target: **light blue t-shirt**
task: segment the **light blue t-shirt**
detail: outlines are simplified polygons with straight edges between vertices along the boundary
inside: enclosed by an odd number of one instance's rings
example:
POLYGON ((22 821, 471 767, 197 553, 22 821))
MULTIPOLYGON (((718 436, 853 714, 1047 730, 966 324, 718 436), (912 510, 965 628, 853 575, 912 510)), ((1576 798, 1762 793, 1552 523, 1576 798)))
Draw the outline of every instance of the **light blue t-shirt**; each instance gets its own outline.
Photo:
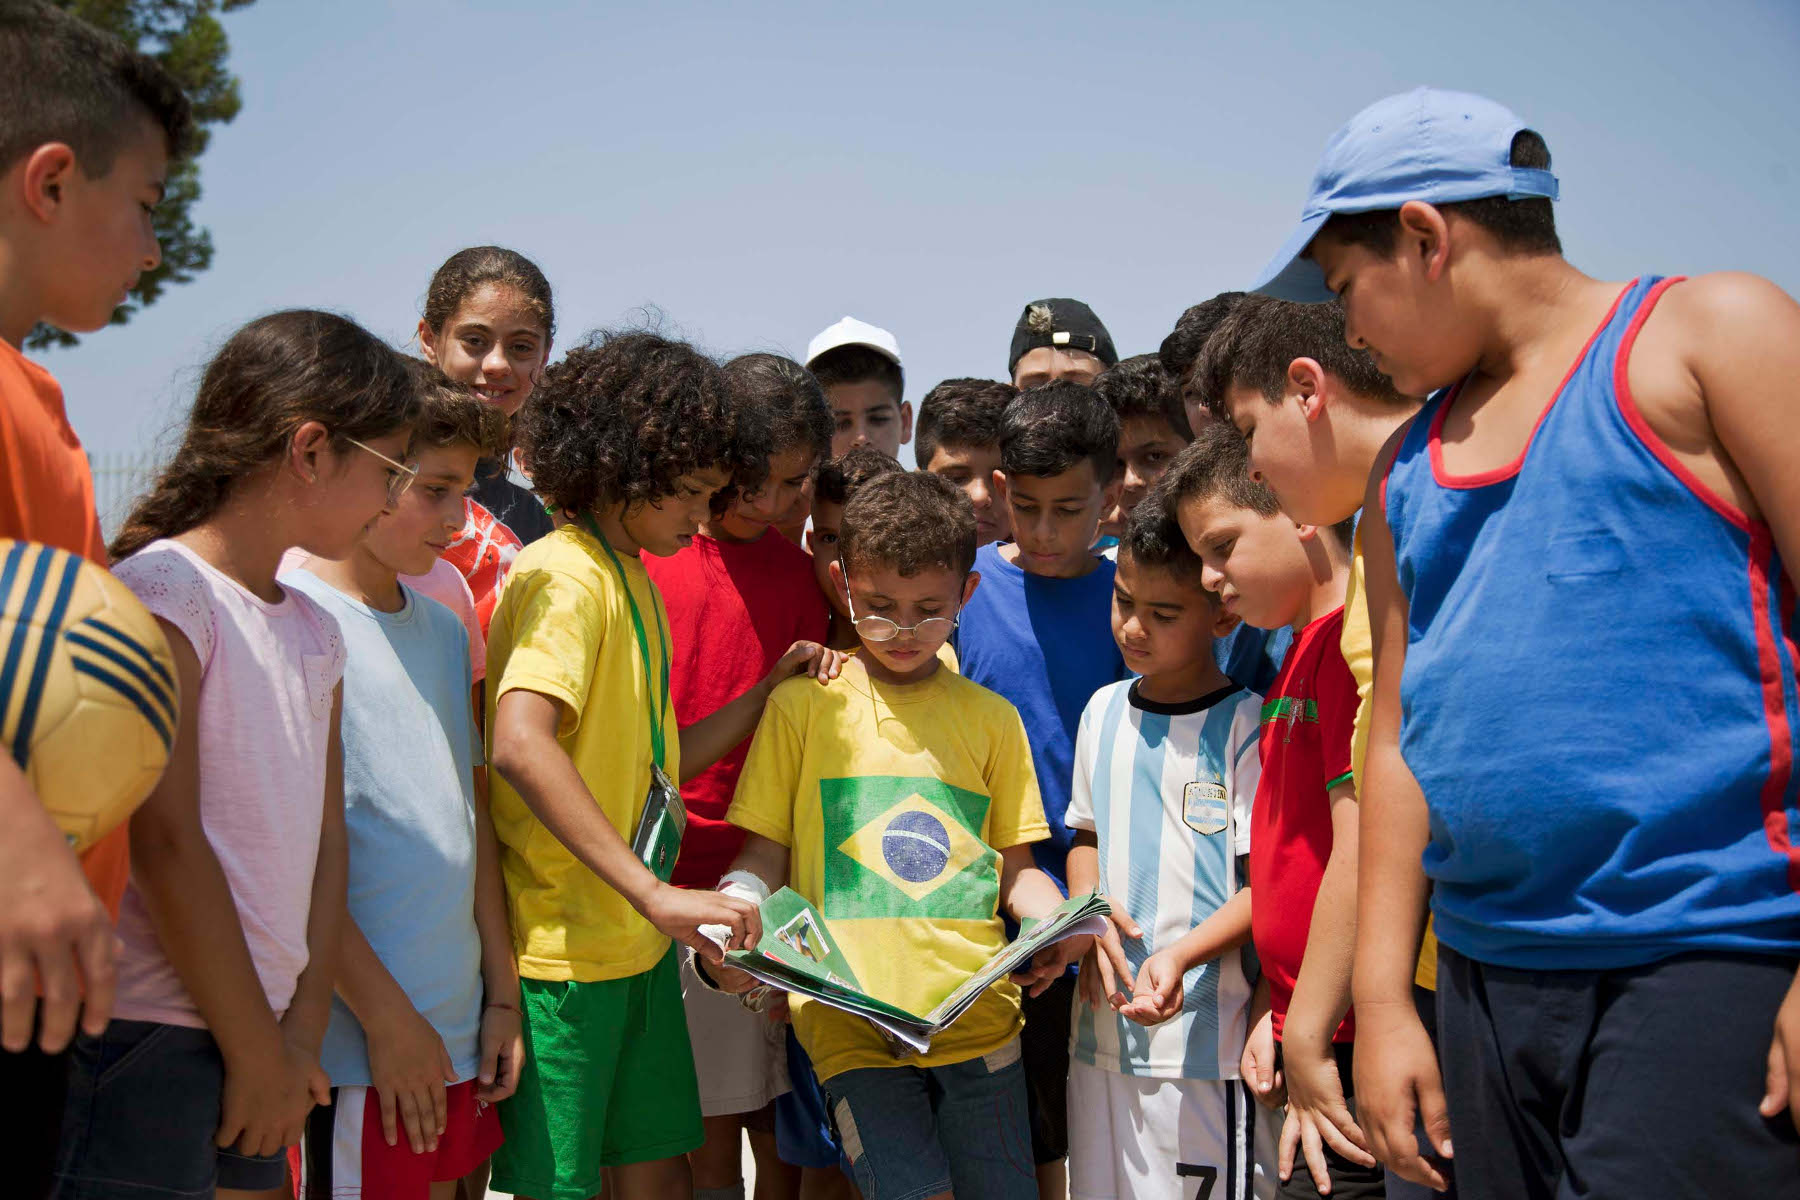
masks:
POLYGON ((1000 556, 998 542, 980 548, 975 565, 982 581, 961 614, 956 643, 960 673, 1006 698, 1019 710, 1029 741, 1051 838, 1031 845, 1035 863, 1066 888, 1066 858, 1072 838, 1065 822, 1072 780, 1074 743, 1084 707, 1098 689, 1128 676, 1111 630, 1112 591, 1116 565, 1100 557, 1093 572, 1071 579, 1032 575, 1000 556))
MULTIPOLYGON (((471 673, 467 631, 452 610, 407 588, 400 612, 382 613, 350 598, 303 569, 283 573, 279 581, 315 599, 337 620, 347 647, 343 692, 344 794, 349 847, 348 904, 350 914, 390 973, 444 1041, 459 1081, 475 1077, 479 1063, 478 1039, 483 991, 480 941, 474 918, 476 848, 472 768, 483 761, 471 707, 471 673)), ((371 1085, 363 1028, 335 995, 320 1062, 335 1087, 371 1085)))
MULTIPOLYGON (((1073 792, 1066 819, 1071 828, 1096 833, 1100 890, 1131 916, 1147 936, 1122 943, 1134 974, 1151 954, 1166 949, 1216 912, 1243 884, 1237 860, 1248 854, 1252 807, 1260 774, 1258 743, 1262 697, 1234 684, 1182 704, 1162 704, 1140 697, 1136 681, 1113 684, 1095 694, 1083 715, 1076 744, 1073 792)), ((1125 1075, 1185 1079, 1236 1079, 1253 985, 1235 949, 1186 973, 1182 1011, 1172 1020, 1147 1029, 1105 1008, 1097 1014, 1085 1004, 1076 1004, 1070 1048, 1075 1060, 1125 1075)))

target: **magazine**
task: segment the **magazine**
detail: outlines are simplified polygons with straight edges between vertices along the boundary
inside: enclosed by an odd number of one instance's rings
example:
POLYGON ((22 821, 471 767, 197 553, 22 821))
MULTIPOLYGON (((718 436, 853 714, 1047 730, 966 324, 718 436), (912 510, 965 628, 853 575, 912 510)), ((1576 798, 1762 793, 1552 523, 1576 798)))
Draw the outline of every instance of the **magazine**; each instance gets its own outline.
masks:
POLYGON ((1110 906, 1097 894, 1071 897, 1045 918, 1021 928, 1020 934, 926 1014, 915 1014, 864 992, 820 912, 786 886, 770 896, 760 907, 763 934, 756 949, 727 952, 726 964, 782 990, 867 1019, 885 1034, 897 1057, 926 1053, 934 1036, 961 1016, 988 988, 1027 963, 1040 949, 1071 937, 1102 933, 1110 906))

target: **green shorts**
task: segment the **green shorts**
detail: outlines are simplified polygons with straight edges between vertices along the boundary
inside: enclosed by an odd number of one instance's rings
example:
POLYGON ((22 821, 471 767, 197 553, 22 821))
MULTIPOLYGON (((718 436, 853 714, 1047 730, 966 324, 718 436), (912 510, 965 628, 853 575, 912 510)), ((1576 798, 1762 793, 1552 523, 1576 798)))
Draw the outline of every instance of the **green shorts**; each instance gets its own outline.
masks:
POLYGON ((492 1160, 492 1189, 547 1200, 583 1200, 601 1193, 604 1167, 675 1157, 699 1148, 703 1140, 700 1104, 679 981, 677 949, 673 947, 655 967, 635 976, 591 983, 521 979, 525 1058, 517 1092, 498 1107, 506 1140, 492 1160))

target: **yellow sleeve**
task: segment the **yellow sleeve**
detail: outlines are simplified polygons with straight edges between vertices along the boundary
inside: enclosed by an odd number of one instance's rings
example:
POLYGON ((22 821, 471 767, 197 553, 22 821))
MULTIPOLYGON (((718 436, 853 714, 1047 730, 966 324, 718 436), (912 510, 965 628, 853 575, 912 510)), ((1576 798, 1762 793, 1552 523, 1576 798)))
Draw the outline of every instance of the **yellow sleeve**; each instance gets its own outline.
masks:
POLYGON ((731 824, 792 848, 795 798, 800 788, 803 754, 802 739, 790 716, 772 701, 762 716, 746 756, 726 818, 731 824))
MULTIPOLYGON (((578 725, 590 692, 606 625, 606 605, 587 583, 562 571, 535 569, 509 578, 505 600, 511 612, 512 645, 503 648, 504 667, 494 687, 495 702, 509 690, 528 690, 555 699, 561 707, 558 736, 568 736, 578 725)), ((500 657, 490 646, 490 660, 500 657)))
POLYGON ((1020 716, 1010 704, 996 705, 996 716, 987 723, 994 729, 989 760, 985 774, 990 800, 987 842, 993 848, 1002 850, 1014 846, 1048 839, 1049 831, 1026 735, 1020 716))

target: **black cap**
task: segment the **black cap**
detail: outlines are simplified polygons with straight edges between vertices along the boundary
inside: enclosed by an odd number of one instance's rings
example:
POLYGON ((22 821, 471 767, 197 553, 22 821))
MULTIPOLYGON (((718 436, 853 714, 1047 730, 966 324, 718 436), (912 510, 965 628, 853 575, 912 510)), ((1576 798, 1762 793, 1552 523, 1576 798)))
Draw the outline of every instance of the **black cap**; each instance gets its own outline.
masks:
POLYGON ((1008 373, 1013 373, 1019 360, 1030 351, 1042 347, 1084 351, 1095 355, 1108 367, 1116 365, 1118 358, 1110 333, 1087 304, 1068 298, 1051 298, 1032 302, 1026 306, 1014 330, 1009 356, 1008 373))

